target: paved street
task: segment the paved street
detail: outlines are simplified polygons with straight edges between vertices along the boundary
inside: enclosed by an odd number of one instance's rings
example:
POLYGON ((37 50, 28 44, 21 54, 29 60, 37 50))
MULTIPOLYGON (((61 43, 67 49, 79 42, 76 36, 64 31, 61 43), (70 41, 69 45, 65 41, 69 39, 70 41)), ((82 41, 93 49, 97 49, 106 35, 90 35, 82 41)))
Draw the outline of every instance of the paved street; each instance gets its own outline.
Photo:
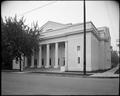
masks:
POLYGON ((118 95, 119 91, 119 79, 117 78, 91 78, 73 77, 67 77, 51 75, 50 74, 48 75, 37 73, 28 73, 10 72, 2 72, 2 95, 60 95, 81 95, 118 95))

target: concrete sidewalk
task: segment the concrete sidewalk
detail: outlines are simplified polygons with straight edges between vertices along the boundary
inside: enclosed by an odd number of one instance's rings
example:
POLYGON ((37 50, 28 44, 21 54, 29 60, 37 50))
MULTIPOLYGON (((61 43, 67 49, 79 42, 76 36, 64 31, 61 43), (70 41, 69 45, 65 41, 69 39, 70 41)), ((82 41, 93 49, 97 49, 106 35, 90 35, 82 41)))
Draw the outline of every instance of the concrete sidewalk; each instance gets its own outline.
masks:
POLYGON ((119 67, 119 65, 117 66, 116 67, 112 69, 102 73, 97 73, 90 76, 92 77, 119 77, 119 74, 114 74, 115 72, 119 67))
POLYGON ((83 75, 83 72, 76 72, 78 71, 74 72, 69 71, 67 72, 61 72, 60 70, 56 69, 52 70, 54 69, 48 70, 50 69, 43 70, 45 69, 34 69, 24 70, 23 72, 17 71, 12 71, 10 72, 19 73, 31 73, 46 74, 56 75, 67 76, 75 76, 89 78, 119 78, 119 74, 114 74, 114 72, 120 67, 118 66, 114 68, 105 72, 101 73, 95 73, 87 72, 87 75, 83 75))
POLYGON ((115 72, 119 67, 119 63, 118 66, 117 66, 114 68, 110 70, 106 71, 102 73, 99 73, 87 72, 87 75, 83 75, 83 72, 78 72, 80 71, 76 72, 78 71, 74 72, 70 71, 66 72, 63 72, 58 69, 52 69, 48 70, 50 69, 46 70, 36 69, 35 70, 27 71, 26 72, 38 73, 45 74, 57 74, 55 75, 60 74, 64 76, 65 75, 75 75, 83 77, 87 77, 92 78, 94 77, 99 78, 118 78, 119 76, 119 74, 114 74, 115 72))
POLYGON ((83 73, 75 72, 52 72, 46 71, 48 72, 31 72, 29 73, 34 73, 47 74, 59 75, 66 76, 75 76, 89 78, 119 78, 119 74, 107 73, 98 73, 92 74, 94 73, 87 73, 85 76, 83 73))

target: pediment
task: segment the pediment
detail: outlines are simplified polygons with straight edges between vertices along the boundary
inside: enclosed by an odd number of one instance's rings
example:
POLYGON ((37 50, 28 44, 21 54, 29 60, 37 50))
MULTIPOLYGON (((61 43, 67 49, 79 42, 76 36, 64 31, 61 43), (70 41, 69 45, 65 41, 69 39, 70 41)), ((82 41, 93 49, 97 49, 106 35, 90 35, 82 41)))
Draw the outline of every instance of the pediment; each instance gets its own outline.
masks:
POLYGON ((51 21, 49 21, 43 25, 40 29, 42 30, 42 32, 50 31, 63 28, 64 27, 66 27, 66 24, 63 24, 51 21))

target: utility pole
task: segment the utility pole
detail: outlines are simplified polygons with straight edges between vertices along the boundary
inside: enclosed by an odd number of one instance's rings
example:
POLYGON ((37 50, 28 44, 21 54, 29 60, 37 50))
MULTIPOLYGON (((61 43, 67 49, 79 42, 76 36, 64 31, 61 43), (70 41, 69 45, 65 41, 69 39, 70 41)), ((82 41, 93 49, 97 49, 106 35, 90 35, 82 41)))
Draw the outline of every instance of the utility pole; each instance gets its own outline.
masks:
POLYGON ((84 0, 83 4, 84 3, 83 5, 84 9, 83 7, 84 17, 84 51, 83 55, 84 59, 83 63, 84 65, 83 69, 84 73, 83 71, 84 75, 86 75, 86 11, 85 0, 84 0))

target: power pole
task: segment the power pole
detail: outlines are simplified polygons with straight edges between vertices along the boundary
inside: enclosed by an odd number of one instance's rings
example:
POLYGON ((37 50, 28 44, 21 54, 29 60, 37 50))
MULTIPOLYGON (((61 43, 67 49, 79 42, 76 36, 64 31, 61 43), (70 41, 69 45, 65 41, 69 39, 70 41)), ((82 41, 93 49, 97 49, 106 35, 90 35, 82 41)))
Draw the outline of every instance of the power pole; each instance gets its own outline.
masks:
POLYGON ((83 66, 84 75, 86 75, 86 11, 85 0, 84 0, 83 4, 84 2, 83 6, 84 8, 83 7, 84 17, 84 54, 83 52, 84 62, 83 60, 84 68, 83 66))

